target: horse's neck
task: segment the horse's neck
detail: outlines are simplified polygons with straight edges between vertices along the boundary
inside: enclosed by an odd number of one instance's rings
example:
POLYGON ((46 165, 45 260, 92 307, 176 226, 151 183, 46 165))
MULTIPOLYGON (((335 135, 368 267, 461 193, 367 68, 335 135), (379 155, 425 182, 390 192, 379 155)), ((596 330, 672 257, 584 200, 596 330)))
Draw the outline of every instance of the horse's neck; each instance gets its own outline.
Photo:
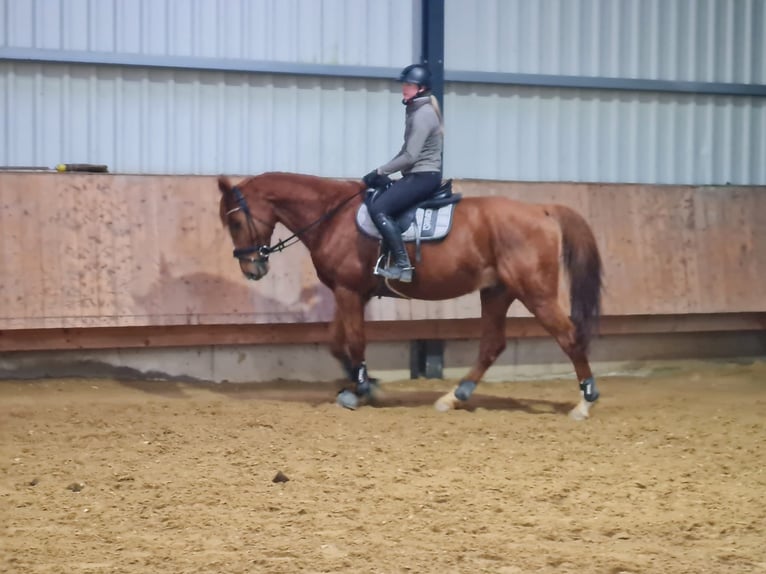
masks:
POLYGON ((300 240, 304 242, 310 249, 315 246, 320 237, 319 229, 323 218, 346 199, 342 193, 328 193, 319 186, 313 186, 309 183, 305 184, 295 184, 289 192, 272 199, 277 220, 294 233, 301 233, 300 240))

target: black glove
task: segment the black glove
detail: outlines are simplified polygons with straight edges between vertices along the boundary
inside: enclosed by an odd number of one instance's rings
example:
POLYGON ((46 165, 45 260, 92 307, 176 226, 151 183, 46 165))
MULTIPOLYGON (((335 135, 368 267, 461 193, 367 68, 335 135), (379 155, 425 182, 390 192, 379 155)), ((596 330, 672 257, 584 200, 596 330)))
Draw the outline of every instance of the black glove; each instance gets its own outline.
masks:
POLYGON ((373 170, 362 178, 367 188, 372 188, 374 189, 383 188, 389 185, 393 181, 386 175, 378 174, 377 170, 373 170))
POLYGON ((373 170, 364 176, 362 179, 367 188, 374 188, 378 187, 380 178, 383 177, 376 171, 378 170, 373 170))

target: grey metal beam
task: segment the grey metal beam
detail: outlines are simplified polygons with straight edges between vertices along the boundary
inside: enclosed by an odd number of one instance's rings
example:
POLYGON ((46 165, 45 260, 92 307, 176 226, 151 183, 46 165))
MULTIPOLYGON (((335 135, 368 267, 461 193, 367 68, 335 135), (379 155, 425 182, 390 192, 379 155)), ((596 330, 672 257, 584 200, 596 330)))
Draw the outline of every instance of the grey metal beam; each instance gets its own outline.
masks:
POLYGON ((106 65, 126 67, 253 73, 282 74, 287 75, 377 79, 393 79, 398 78, 399 68, 315 64, 237 59, 209 58, 178 56, 162 56, 139 54, 123 54, 119 53, 15 48, 0 48, 0 60, 46 64, 50 63, 92 65, 106 65))
MULTIPOLYGON (((6 48, 0 48, 0 60, 20 62, 123 66, 128 67, 272 74, 324 77, 378 79, 396 80, 400 68, 317 64, 172 56, 161 56, 99 52, 48 50, 29 48, 6 48)), ((445 70, 445 81, 451 83, 582 89, 675 93, 766 97, 766 85, 758 84, 676 81, 642 79, 574 76, 445 70)))
POLYGON ((466 71, 446 71, 445 78, 448 82, 465 83, 560 88, 632 91, 745 96, 766 96, 766 85, 756 84, 679 81, 644 79, 600 77, 531 74, 466 71))

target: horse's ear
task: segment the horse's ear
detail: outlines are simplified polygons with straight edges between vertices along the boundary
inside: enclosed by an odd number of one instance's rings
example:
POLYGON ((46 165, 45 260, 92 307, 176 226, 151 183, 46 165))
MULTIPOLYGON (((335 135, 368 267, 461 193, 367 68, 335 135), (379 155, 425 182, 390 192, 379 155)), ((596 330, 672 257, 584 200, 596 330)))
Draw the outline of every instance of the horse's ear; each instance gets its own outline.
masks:
POLYGON ((230 182, 228 178, 224 176, 219 176, 218 181, 218 185, 219 189, 222 194, 226 194, 230 192, 232 187, 230 182))
POLYGON ((225 228, 228 224, 228 221, 226 215, 226 202, 227 204, 226 196, 231 190, 231 184, 228 178, 224 176, 219 176, 218 181, 218 186, 222 196, 220 203, 219 210, 219 214, 222 224, 225 228))

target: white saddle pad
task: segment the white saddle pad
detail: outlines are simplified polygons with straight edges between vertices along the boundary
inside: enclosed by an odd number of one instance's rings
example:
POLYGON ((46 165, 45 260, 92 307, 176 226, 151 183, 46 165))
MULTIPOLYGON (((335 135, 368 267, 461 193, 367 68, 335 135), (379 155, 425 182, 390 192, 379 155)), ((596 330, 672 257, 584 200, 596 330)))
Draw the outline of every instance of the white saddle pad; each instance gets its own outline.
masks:
MULTIPOLYGON (((415 220, 402 235, 404 242, 411 242, 416 240, 416 225, 419 231, 421 241, 433 241, 443 239, 448 233, 452 224, 452 217, 455 203, 435 209, 417 209, 415 213, 415 220)), ((369 214, 366 204, 362 204, 357 212, 356 219, 357 226, 362 233, 375 238, 382 239, 369 214)))

